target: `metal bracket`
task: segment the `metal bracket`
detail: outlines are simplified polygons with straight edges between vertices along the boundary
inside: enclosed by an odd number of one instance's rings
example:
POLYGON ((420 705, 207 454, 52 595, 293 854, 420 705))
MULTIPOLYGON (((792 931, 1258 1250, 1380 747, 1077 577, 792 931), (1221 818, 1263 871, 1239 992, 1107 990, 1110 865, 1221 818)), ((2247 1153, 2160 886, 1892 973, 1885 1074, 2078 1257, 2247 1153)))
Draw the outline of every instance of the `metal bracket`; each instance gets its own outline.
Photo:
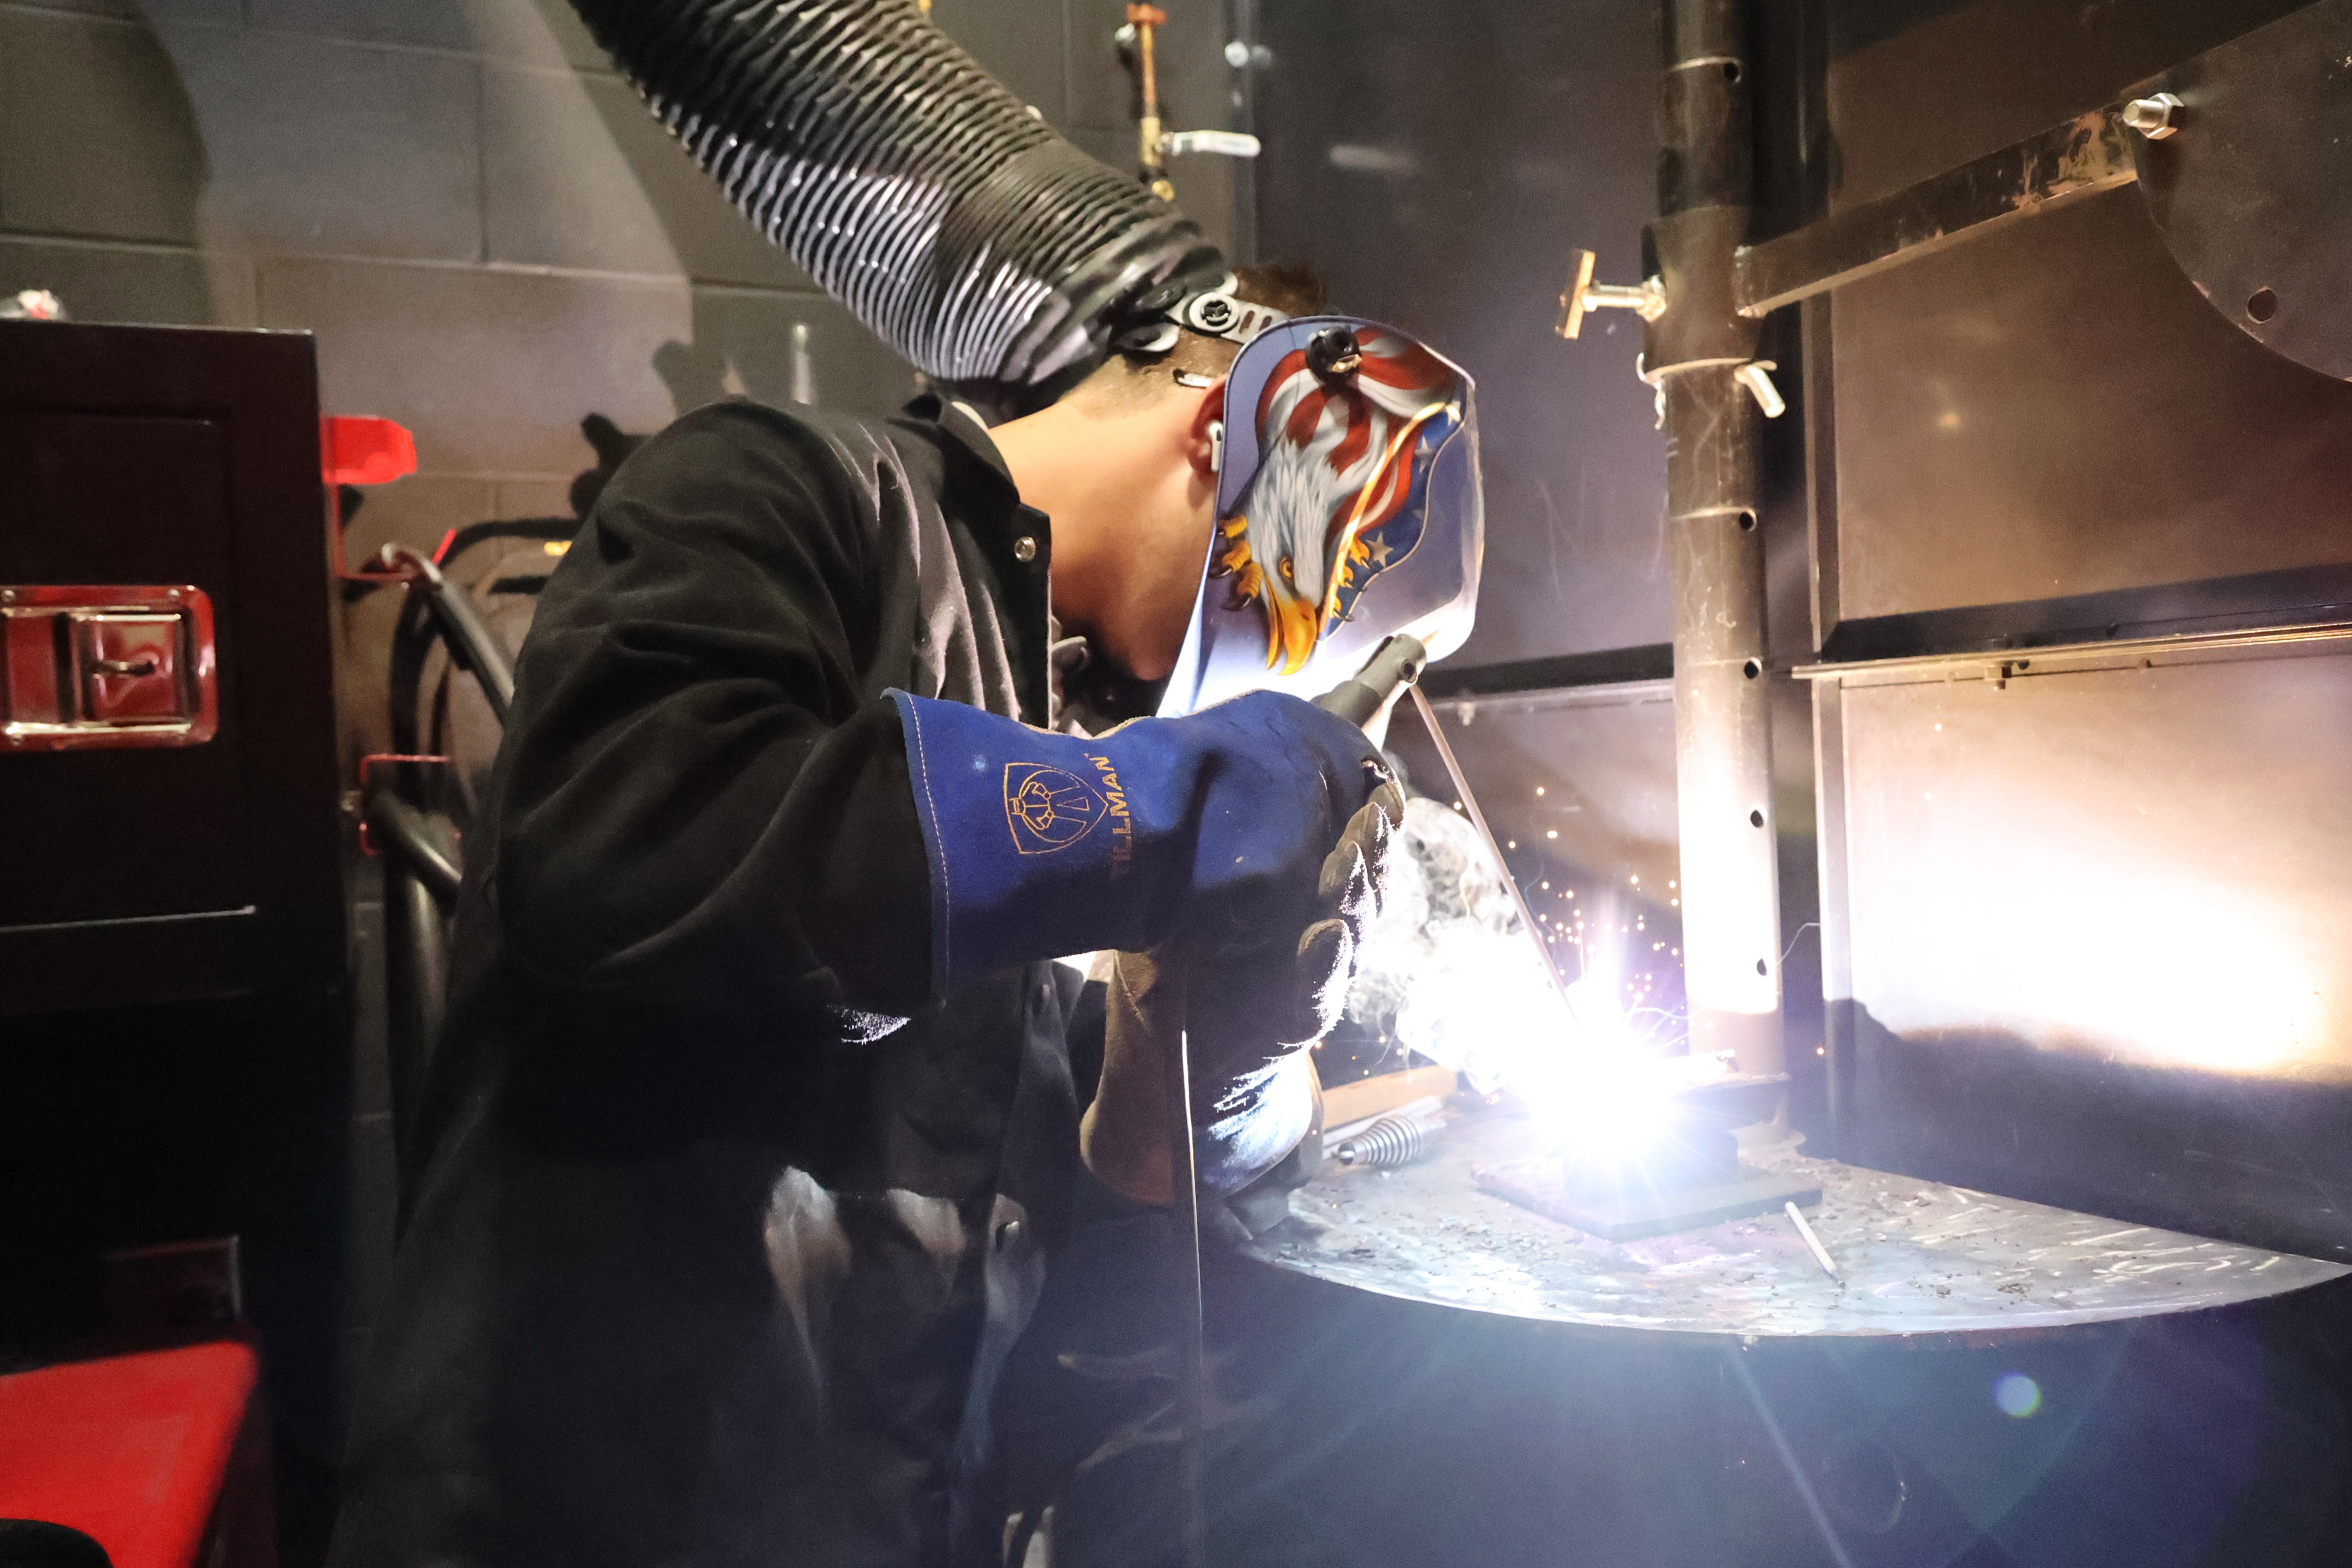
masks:
POLYGON ((1737 253, 1736 291, 1740 313, 1751 318, 1961 243, 1993 227, 2135 180, 2137 176, 2124 113, 2111 107, 2094 111, 1879 200, 1863 205, 1737 253))

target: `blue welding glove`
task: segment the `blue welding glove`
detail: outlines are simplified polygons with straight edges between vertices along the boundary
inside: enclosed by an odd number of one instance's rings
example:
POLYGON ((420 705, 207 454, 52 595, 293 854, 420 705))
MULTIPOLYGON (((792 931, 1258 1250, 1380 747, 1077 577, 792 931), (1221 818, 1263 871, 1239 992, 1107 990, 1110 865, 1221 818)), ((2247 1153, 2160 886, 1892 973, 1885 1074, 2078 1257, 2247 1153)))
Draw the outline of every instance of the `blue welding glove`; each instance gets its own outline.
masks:
POLYGON ((1143 950, 1179 935, 1206 949, 1255 947, 1272 931, 1299 931, 1313 916, 1323 860, 1386 773, 1376 750, 1357 727, 1290 695, 1256 692, 1184 717, 1138 720, 1095 739, 1044 731, 968 705, 894 692, 931 872, 933 991, 941 996, 986 973, 1027 963, 1097 949, 1143 950))

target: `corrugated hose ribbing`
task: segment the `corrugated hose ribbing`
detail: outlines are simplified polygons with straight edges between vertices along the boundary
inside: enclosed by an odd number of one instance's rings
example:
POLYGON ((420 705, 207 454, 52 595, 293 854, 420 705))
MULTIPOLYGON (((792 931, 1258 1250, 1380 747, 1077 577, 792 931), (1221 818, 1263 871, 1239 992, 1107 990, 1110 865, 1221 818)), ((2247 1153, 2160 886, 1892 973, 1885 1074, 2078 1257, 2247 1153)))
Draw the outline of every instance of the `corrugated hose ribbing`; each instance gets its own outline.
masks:
POLYGON ((1036 117, 906 0, 573 0, 592 32, 696 160, 755 225, 854 314, 919 368, 942 380, 1033 384, 1102 352, 1123 306, 1176 274, 1215 273, 1223 265, 1194 223, 1134 181, 1087 157, 1036 117))

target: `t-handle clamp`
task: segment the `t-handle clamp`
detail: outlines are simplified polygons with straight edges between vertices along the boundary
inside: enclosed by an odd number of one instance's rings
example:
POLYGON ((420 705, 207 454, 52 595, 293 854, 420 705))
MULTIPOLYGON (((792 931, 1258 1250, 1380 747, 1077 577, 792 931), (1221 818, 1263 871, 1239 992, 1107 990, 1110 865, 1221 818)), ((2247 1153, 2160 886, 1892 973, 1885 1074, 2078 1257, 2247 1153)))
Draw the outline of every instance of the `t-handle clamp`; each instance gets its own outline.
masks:
POLYGON ((1662 282, 1654 277, 1634 287, 1595 283, 1596 254, 1589 249, 1578 249, 1570 280, 1559 298, 1560 312, 1555 330, 1564 339, 1579 338, 1584 315, 1590 310, 1610 308, 1633 310, 1645 321, 1655 320, 1666 308, 1662 282))

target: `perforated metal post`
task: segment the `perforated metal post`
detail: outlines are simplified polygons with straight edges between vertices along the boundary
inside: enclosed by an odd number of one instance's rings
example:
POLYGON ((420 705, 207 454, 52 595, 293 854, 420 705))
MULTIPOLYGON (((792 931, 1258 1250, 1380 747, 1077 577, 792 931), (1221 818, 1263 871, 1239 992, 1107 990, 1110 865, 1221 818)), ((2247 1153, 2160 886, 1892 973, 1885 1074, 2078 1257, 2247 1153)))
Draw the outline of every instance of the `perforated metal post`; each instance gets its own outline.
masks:
POLYGON ((1665 308, 1644 327, 1644 377, 1658 386, 1668 447, 1667 505, 1673 577, 1683 946, 1694 1051, 1733 1050, 1743 1073, 1782 1071, 1778 881, 1766 661, 1764 550, 1759 521, 1757 461, 1763 401, 1742 382, 1754 360, 1759 323, 1737 311, 1733 258, 1748 226, 1752 161, 1746 8, 1740 0, 1664 0, 1659 216, 1649 236, 1665 308))

